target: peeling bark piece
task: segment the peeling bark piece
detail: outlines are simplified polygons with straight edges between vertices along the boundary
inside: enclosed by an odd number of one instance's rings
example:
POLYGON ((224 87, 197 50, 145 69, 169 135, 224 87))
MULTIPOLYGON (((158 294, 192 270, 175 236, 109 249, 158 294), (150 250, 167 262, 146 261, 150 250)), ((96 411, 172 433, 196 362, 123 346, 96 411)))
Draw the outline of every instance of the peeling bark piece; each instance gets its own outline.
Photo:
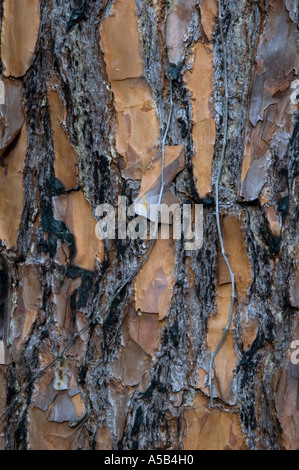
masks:
POLYGON ((31 450, 73 450, 73 445, 76 450, 75 441, 76 430, 71 429, 68 423, 60 423, 48 421, 46 413, 38 408, 30 407, 28 422, 29 420, 28 433, 28 448, 31 450))
POLYGON ((24 303, 26 310, 38 310, 42 305, 43 296, 42 291, 42 286, 40 280, 40 274, 38 266, 34 265, 28 265, 24 267, 24 273, 23 277, 24 281, 24 291, 23 293, 24 303))
POLYGON ((112 431, 116 439, 120 439, 123 434, 126 421, 127 412, 127 408, 130 394, 128 390, 121 384, 113 379, 111 379, 108 384, 108 398, 112 411, 112 431))
POLYGON ((80 287, 82 281, 81 278, 78 278, 73 280, 67 279, 65 281, 61 287, 59 285, 59 289, 54 288, 54 303, 56 307, 56 312, 55 319, 60 325, 62 327, 70 328, 72 324, 71 315, 70 302, 70 298, 73 292, 80 287))
POLYGON ((70 250, 68 245, 60 240, 58 240, 57 249, 55 258, 55 262, 62 266, 65 266, 68 262, 70 258, 70 250))
POLYGON ((109 17, 105 18, 102 23, 101 30, 101 43, 103 51, 105 55, 105 60, 107 68, 107 73, 110 80, 123 80, 129 78, 140 77, 143 73, 143 64, 140 52, 139 40, 135 10, 135 0, 118 0, 114 3, 112 12, 109 17))
POLYGON ((259 323, 258 319, 249 316, 247 306, 241 304, 239 308, 240 314, 239 312, 242 332, 242 346, 244 351, 248 351, 251 348, 252 344, 256 338, 258 333, 259 323))
POLYGON ((13 79, 3 78, 3 84, 5 88, 5 104, 0 105, 0 157, 2 156, 5 150, 9 145, 13 141, 20 131, 24 122, 24 113, 22 101, 22 82, 13 79))
POLYGON ((170 65, 180 66, 183 62, 185 53, 186 53, 185 42, 188 38, 188 24, 191 20, 193 11, 197 3, 197 0, 174 0, 172 8, 167 17, 166 24, 166 43, 170 65))
POLYGON ((269 161, 271 161, 271 155, 268 150, 261 158, 257 158, 253 159, 251 153, 247 153, 243 165, 243 172, 246 172, 246 176, 241 184, 240 195, 242 198, 248 201, 257 200, 263 188, 267 181, 267 173, 269 165, 269 161), (247 165, 247 171, 245 169, 247 165))
MULTIPOLYGON (((77 330, 78 332, 82 330, 89 322, 88 318, 82 313, 78 311, 76 314, 76 322, 77 330)), ((80 338, 85 345, 86 345, 88 340, 89 334, 88 330, 86 330, 86 331, 80 334, 80 338)))
POLYGON ((77 396, 77 399, 79 399, 79 396, 81 391, 80 387, 78 383, 77 376, 76 372, 72 366, 72 370, 70 374, 69 390, 68 392, 69 396, 73 398, 73 397, 77 396))
POLYGON ((192 100, 193 120, 194 124, 193 129, 193 138, 195 153, 193 163, 193 172, 198 193, 201 198, 207 197, 211 190, 211 183, 212 167, 216 135, 216 129, 211 108, 212 104, 213 88, 213 53, 203 43, 197 43, 195 47, 193 69, 191 73, 187 73, 186 79, 187 85, 192 95, 192 100))
POLYGON ((210 108, 211 99, 213 91, 213 53, 210 47, 198 42, 195 46, 193 68, 191 72, 187 74, 186 80, 189 89, 192 95, 191 97, 193 112, 193 121, 196 123, 213 117, 210 108))
POLYGON ((95 264, 97 259, 101 264, 104 258, 104 245, 103 240, 99 240, 96 236, 95 231, 97 222, 92 213, 91 207, 87 200, 85 199, 83 191, 77 191, 66 195, 57 196, 54 200, 54 217, 58 220, 63 221, 74 236, 76 245, 77 252, 74 259, 74 263, 84 269, 91 271, 95 270, 95 264))
POLYGON ((55 306, 55 321, 56 321, 61 325, 59 326, 63 326, 65 325, 65 321, 68 304, 69 298, 68 293, 71 282, 71 280, 67 278, 59 290, 59 292, 54 292, 54 302, 53 302, 55 306))
POLYGON ((217 0, 199 0, 199 2, 201 13, 201 20, 204 30, 205 34, 210 42, 211 40, 212 42, 212 36, 215 23, 215 19, 217 15, 218 11, 218 4, 217 0))
POLYGON ((135 309, 142 312, 155 314, 159 314, 159 320, 163 320, 167 316, 173 294, 173 289, 176 281, 175 272, 175 244, 173 240, 167 240, 157 239, 153 248, 148 262, 143 267, 139 273, 135 281, 135 309))
POLYGON ((280 159, 284 158, 289 140, 293 132, 294 124, 293 116, 296 110, 292 102, 292 88, 295 76, 299 69, 299 49, 296 43, 296 22, 292 21, 291 6, 289 2, 281 0, 270 0, 263 31, 260 37, 256 59, 256 70, 254 76, 251 93, 245 150, 241 176, 240 195, 244 200, 249 201, 256 199, 259 195, 266 181, 267 173, 267 159, 271 157, 269 149, 274 148, 280 159))
MULTIPOLYGON (((162 184, 161 177, 161 167, 162 157, 161 155, 151 163, 142 178, 140 190, 139 194, 134 204, 141 204, 147 207, 151 204, 158 204, 162 184)), ((165 160, 164 173, 165 191, 167 191, 177 174, 184 169, 185 165, 184 152, 184 146, 165 146, 165 160)), ((149 212, 147 217, 152 220, 149 212)), ((138 215, 138 208, 136 208, 136 212, 138 215)), ((161 202, 165 203, 165 199, 161 202)))
POLYGON ((269 225, 271 231, 274 237, 279 238, 280 238, 281 234, 280 222, 279 221, 276 215, 275 209, 273 206, 269 206, 265 208, 266 215, 269 225))
POLYGON ((76 415, 76 417, 75 422, 83 418, 86 413, 86 410, 84 402, 82 400, 81 393, 79 393, 71 397, 72 403, 73 403, 76 415))
POLYGON ((198 372, 198 378, 196 382, 196 389, 197 389, 201 390, 204 394, 208 395, 209 393, 209 389, 207 381, 208 375, 208 363, 205 368, 203 368, 201 367, 198 372))
POLYGON ((214 152, 216 134, 215 127, 215 123, 213 119, 206 119, 203 121, 195 124, 193 128, 193 137, 195 150, 195 154, 193 162, 193 170, 196 186, 198 191, 199 197, 203 198, 207 196, 211 191, 212 164, 214 152))
POLYGON ((59 96, 58 90, 48 87, 47 93, 50 113, 53 141, 55 153, 55 172, 56 176, 63 185, 67 191, 74 189, 77 185, 76 177, 78 160, 75 150, 69 142, 67 134, 62 125, 66 118, 66 110, 59 96))
POLYGON ((59 391, 69 390, 69 369, 67 361, 60 360, 57 364, 54 373, 54 379, 53 386, 54 390, 59 391))
POLYGON ((185 450, 246 450, 247 448, 239 420, 238 415, 217 409, 212 410, 208 408, 205 398, 198 394, 195 397, 195 403, 193 408, 185 409, 183 413, 184 427, 183 446, 185 450))
POLYGON ((62 423, 67 421, 71 423, 78 419, 76 412, 75 407, 71 399, 67 393, 60 392, 56 397, 52 405, 50 406, 48 414, 48 420, 49 422, 53 421, 58 423, 62 423))
MULTIPOLYGON (((238 216, 231 215, 222 218, 222 229, 225 251, 235 277, 236 289, 240 304, 247 304, 248 291, 253 279, 251 265, 247 253, 245 239, 242 229, 242 225, 238 216)), ((227 323, 231 301, 231 279, 226 265, 222 256, 219 261, 218 284, 216 291, 216 315, 210 317, 208 323, 207 344, 210 351, 214 351, 222 337, 224 329, 227 323)), ((231 322, 230 330, 221 350, 215 359, 215 363, 216 373, 215 378, 218 382, 219 392, 222 399, 227 403, 234 404, 236 399, 233 394, 232 385, 234 374, 238 359, 234 346, 234 338, 232 332, 233 322, 231 322)))
POLYGON ((40 23, 40 5, 39 0, 5 0, 3 17, 1 41, 1 54, 5 69, 4 75, 18 77, 24 76, 31 65, 33 61, 38 35, 40 23))
MULTIPOLYGON (((232 331, 233 323, 231 323, 230 329, 225 341, 219 353, 214 360, 215 366, 215 374, 214 383, 218 389, 218 393, 222 400, 226 403, 233 405, 235 404, 235 399, 232 386, 232 382, 234 377, 234 371, 238 362, 237 354, 234 348, 234 339, 232 331)), ((225 284, 227 285, 218 286, 216 293, 216 315, 209 318, 208 324, 207 345, 210 351, 214 351, 220 340, 223 334, 223 330, 226 326, 227 322, 231 299, 231 284, 225 284)))
POLYGON ((110 16, 104 19, 101 29, 101 44, 107 69, 107 73, 115 99, 115 105, 117 113, 116 150, 124 159, 122 174, 123 178, 140 179, 153 153, 157 151, 160 132, 160 127, 149 84, 144 77, 143 61, 140 48, 135 7, 135 2, 131 0, 117 0, 113 6, 113 10, 110 16))
POLYGON ((32 403, 35 407, 39 408, 44 411, 47 411, 49 407, 54 400, 57 394, 56 390, 53 388, 54 372, 51 370, 49 370, 39 378, 38 382, 35 387, 33 397, 32 403))
POLYGON ((122 176, 127 179, 140 179, 151 157, 157 152, 160 129, 156 111, 151 104, 150 107, 144 108, 137 107, 127 108, 118 114, 116 142, 116 151, 123 156, 125 160, 125 164, 122 170, 122 176))
POLYGON ((42 286, 40 280, 40 274, 38 266, 34 265, 26 265, 21 267, 19 275, 23 280, 23 284, 20 288, 19 297, 17 307, 13 314, 12 328, 13 334, 12 332, 13 339, 19 338, 16 344, 18 350, 20 349, 25 339, 29 334, 38 314, 39 309, 42 307, 42 286))
POLYGON ((153 149, 157 154, 157 147, 160 131, 160 126, 158 121, 156 109, 153 102, 151 92, 147 81, 143 78, 133 78, 120 81, 111 81, 111 85, 115 99, 115 106, 118 114, 117 121, 116 146, 117 152, 123 156, 125 163, 122 172, 123 177, 127 178, 140 179, 152 155, 153 149))
POLYGON ((3 163, 3 167, 0 167, 0 185, 1 189, 0 196, 0 240, 5 243, 8 250, 17 248, 18 231, 20 226, 24 203, 23 186, 23 174, 27 149, 27 136, 26 125, 23 125, 20 136, 15 144, 8 153, 3 163))
POLYGON ((253 127, 256 127, 257 123, 264 120, 264 113, 266 109, 272 105, 277 104, 278 100, 272 97, 275 93, 274 92, 270 94, 268 90, 265 90, 265 79, 264 75, 261 76, 257 75, 254 82, 251 98, 251 101, 249 115, 250 121, 253 127))
POLYGON ((111 80, 111 84, 114 96, 115 102, 115 106, 118 112, 124 111, 124 109, 137 107, 144 108, 144 111, 147 111, 153 108, 152 97, 151 91, 148 83, 144 77, 138 78, 131 78, 119 81, 115 80, 111 80))
MULTIPOLYGON (((235 275, 235 280, 238 297, 242 303, 247 303, 248 292, 253 280, 251 264, 247 253, 243 222, 240 219, 238 215, 230 215, 222 218, 222 228, 225 251, 226 253, 233 272, 235 275)), ((230 276, 225 261, 221 255, 219 265, 219 285, 225 284, 231 282, 230 276)))
POLYGON ((119 353, 118 359, 116 363, 113 370, 114 377, 122 381, 125 385, 132 386, 138 385, 142 380, 142 378, 146 371, 150 369, 150 359, 148 355, 144 352, 138 344, 128 337, 125 342, 126 343, 119 353))
POLYGON ((130 306, 124 325, 131 339, 142 348, 144 352, 145 352, 153 358, 159 347, 162 324, 161 323, 156 315, 149 314, 143 313, 140 315, 137 314, 133 305, 130 306))
POLYGON ((101 426, 98 430, 95 437, 96 446, 96 450, 111 450, 113 449, 113 445, 109 430, 106 426, 101 426))
POLYGON ((251 101, 249 114, 251 123, 255 127, 258 120, 264 120, 264 112, 273 102, 278 102, 279 98, 273 98, 278 91, 285 91, 289 84, 293 79, 293 71, 298 72, 299 63, 299 59, 296 42, 295 23, 290 21, 287 11, 282 0, 271 0, 267 21, 259 43, 257 54, 257 70, 254 79, 251 96, 251 101))

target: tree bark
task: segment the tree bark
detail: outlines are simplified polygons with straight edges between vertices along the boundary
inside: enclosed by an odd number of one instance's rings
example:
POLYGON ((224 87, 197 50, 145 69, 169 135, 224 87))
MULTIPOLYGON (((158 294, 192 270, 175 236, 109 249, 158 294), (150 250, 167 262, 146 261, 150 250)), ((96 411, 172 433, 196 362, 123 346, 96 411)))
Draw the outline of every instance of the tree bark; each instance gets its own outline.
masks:
POLYGON ((298 7, 296 0, 160 0, 64 0, 1 0, 1 71, 6 103, 1 105, 0 159, 0 378, 1 448, 6 449, 183 449, 188 450, 297 449, 299 433, 299 374, 294 341, 299 340, 298 199, 298 70, 299 66, 298 7), (138 238, 98 239, 96 231, 98 205, 109 204, 117 210, 120 195, 127 198, 127 204, 158 195, 163 152, 168 183, 162 202, 203 206, 203 247, 186 251, 185 240, 157 240, 148 253, 149 242, 138 238), (233 315, 224 341, 211 364, 211 357, 222 337, 231 306, 233 315), (221 238, 234 280, 221 252, 221 238))

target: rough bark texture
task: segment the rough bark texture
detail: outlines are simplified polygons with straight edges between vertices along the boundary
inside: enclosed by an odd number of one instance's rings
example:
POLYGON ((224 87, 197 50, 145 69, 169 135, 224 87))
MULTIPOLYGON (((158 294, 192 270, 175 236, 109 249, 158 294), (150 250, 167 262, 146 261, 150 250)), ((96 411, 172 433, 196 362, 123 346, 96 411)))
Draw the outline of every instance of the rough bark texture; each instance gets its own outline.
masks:
POLYGON ((222 0, 225 46, 220 35, 217 0, 39 0, 1 0, 1 71, 5 89, 6 105, 0 105, 0 242, 0 376, 1 448, 10 449, 297 449, 299 436, 299 366, 291 362, 291 342, 299 339, 298 200, 298 67, 298 6, 296 0, 222 0), (170 110, 170 81, 172 85, 173 112, 165 147, 168 183, 166 198, 174 203, 204 205, 204 246, 198 251, 184 251, 184 240, 158 240, 140 272, 113 298, 120 281, 127 278, 146 254, 147 244, 144 240, 99 240, 96 235, 96 207, 105 202, 117 208, 118 196, 127 196, 129 202, 157 195, 161 168, 159 152, 170 110), (225 249, 235 276, 236 295, 233 319, 227 338, 215 360, 213 386, 214 408, 209 407, 211 391, 207 385, 210 357, 220 339, 227 320, 232 288, 229 273, 220 253, 215 214, 215 183, 217 178, 225 124, 224 97, 227 88, 229 97, 228 138, 220 189, 220 214, 225 249), (79 331, 66 353, 40 374, 79 331), (90 322, 109 300, 113 300, 98 321, 90 322), (228 82, 224 80, 224 46, 227 54, 228 82))

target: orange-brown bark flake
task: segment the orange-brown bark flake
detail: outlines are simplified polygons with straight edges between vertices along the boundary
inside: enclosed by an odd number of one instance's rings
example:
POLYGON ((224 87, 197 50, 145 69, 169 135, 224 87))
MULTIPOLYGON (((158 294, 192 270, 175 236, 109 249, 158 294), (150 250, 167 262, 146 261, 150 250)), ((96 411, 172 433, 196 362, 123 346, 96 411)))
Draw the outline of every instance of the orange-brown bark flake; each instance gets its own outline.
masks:
POLYGON ((1 39, 1 55, 5 68, 4 75, 7 76, 19 77, 24 76, 31 65, 33 61, 38 35, 40 23, 40 4, 39 0, 4 0, 4 9, 1 39))

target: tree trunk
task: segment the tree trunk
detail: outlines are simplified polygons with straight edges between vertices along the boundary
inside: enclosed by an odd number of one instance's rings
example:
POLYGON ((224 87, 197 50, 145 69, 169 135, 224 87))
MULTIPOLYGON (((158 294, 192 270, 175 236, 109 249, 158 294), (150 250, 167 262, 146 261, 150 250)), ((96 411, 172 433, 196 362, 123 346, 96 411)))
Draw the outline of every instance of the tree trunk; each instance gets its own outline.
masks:
POLYGON ((299 390, 298 347, 299 334, 298 205, 298 91, 299 87, 298 8, 296 0, 93 0, 2 0, 1 5, 1 70, 5 104, 1 104, 0 169, 0 379, 1 447, 7 449, 217 449, 297 449, 299 434, 299 390), (203 247, 187 250, 185 237, 155 240, 121 236, 119 197, 125 197, 128 206, 137 201, 157 201, 159 194, 167 205, 203 206, 203 247), (116 238, 101 239, 98 232, 99 205, 115 208, 116 238), (160 192, 162 180, 166 191, 160 192))

